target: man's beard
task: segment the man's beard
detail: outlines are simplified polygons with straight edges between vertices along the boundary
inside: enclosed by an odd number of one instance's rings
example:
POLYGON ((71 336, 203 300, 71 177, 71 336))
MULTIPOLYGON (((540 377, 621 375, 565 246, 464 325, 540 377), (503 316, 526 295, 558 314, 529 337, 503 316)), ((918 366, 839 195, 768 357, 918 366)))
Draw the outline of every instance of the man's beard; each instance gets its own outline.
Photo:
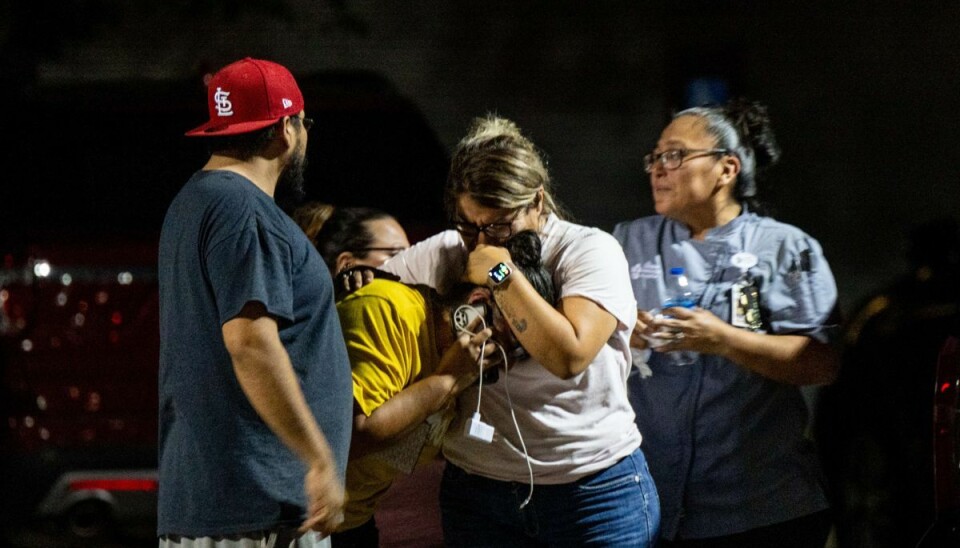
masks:
POLYGON ((301 203, 305 199, 304 175, 307 164, 304 144, 301 140, 288 163, 285 167, 278 180, 275 195, 276 202, 285 210, 291 210, 301 203))

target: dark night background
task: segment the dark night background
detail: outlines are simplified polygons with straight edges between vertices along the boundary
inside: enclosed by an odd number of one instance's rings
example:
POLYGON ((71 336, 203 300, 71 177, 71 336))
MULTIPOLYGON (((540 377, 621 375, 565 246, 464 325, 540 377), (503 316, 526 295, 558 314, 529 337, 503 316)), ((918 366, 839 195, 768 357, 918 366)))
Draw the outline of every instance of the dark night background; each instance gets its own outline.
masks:
MULTIPOLYGON (((0 64, 8 141, 2 201, 4 224, 43 225, 42 208, 87 186, 121 208, 150 212, 145 226, 114 226, 111 233, 153 228, 162 205, 203 158, 199 145, 180 138, 181 131, 206 118, 198 75, 246 55, 275 59, 300 75, 319 71, 366 85, 365 98, 379 94, 359 79, 376 74, 419 113, 445 153, 457 142, 472 117, 492 110, 514 119, 548 155, 561 200, 582 223, 609 228, 617 221, 651 213, 651 202, 639 158, 651 147, 670 112, 685 105, 685 86, 696 77, 725 79, 732 92, 768 103, 785 154, 766 192, 780 218, 803 228, 822 241, 847 305, 905 268, 905 234, 919 223, 960 213, 960 148, 955 141, 960 112, 960 5, 953 0, 813 2, 691 1, 612 1, 589 3, 566 1, 417 2, 389 5, 373 2, 284 0, 133 2, 114 0, 76 0, 60 2, 0 2, 0 64), (70 110, 92 104, 124 112, 118 120, 72 120, 70 110), (87 84, 111 85, 110 94, 59 88, 87 84), (70 140, 85 155, 59 157, 70 140), (120 124, 112 134, 83 126, 111 124, 120 124), (42 98, 56 104, 41 110, 28 105, 42 98), (39 190, 22 199, 23 187, 39 190), (66 114, 47 117, 56 108, 66 114), (37 177, 49 168, 54 176, 37 177)), ((308 172, 315 195, 325 197, 396 196, 405 221, 438 205, 427 191, 439 176, 428 168, 421 173, 386 174, 357 194, 355 182, 316 169, 308 172)), ((402 147, 413 137, 397 135, 383 138, 402 147)))
MULTIPOLYGON (((672 111, 687 106, 692 82, 705 79, 726 84, 729 94, 766 102, 784 153, 764 194, 779 219, 799 226, 820 241, 837 278, 843 309, 853 322, 866 299, 912 281, 917 265, 932 258, 956 269, 956 223, 960 215, 960 3, 955 0, 851 0, 844 2, 765 2, 744 0, 632 1, 459 1, 381 2, 340 0, 0 1, 0 84, 3 184, 0 188, 0 254, 11 267, 39 246, 73 256, 102 255, 113 246, 154 245, 167 202, 206 157, 201 144, 181 134, 206 119, 202 75, 246 55, 278 61, 296 73, 307 98, 307 115, 318 120, 310 135, 309 197, 339 204, 374 205, 396 214, 415 240, 442 226, 440 199, 448 154, 474 117, 492 111, 513 119, 545 151, 560 199, 579 222, 610 230, 616 222, 653 213, 642 161, 672 111)), ((956 279, 952 278, 936 293, 906 298, 905 309, 952 301, 944 316, 956 315, 956 279)), ((888 326, 861 370, 869 373, 897 328, 888 326)), ((901 405, 895 395, 874 393, 876 415, 901 405)), ((855 545, 884 545, 875 539, 855 545)))

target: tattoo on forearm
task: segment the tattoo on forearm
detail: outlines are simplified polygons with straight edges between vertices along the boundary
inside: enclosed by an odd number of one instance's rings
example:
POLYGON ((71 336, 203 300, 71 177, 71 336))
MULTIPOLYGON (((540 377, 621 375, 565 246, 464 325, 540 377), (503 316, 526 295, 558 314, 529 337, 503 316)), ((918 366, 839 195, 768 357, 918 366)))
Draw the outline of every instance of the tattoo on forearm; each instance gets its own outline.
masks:
POLYGON ((501 312, 505 318, 507 318, 513 328, 518 334, 525 332, 528 326, 527 321, 523 318, 518 318, 515 309, 501 297, 502 294, 495 291, 494 294, 495 299, 500 308, 501 312))

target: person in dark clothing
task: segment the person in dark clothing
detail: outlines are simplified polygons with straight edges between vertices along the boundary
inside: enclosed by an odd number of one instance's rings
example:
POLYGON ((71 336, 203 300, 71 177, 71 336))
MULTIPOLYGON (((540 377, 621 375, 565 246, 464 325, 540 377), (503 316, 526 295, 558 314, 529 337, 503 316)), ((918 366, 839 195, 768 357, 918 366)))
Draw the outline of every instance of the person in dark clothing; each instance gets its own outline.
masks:
POLYGON ((289 70, 273 62, 247 58, 222 68, 208 85, 209 121, 186 135, 208 139, 211 155, 206 165, 192 176, 170 205, 161 232, 159 258, 160 318, 159 500, 158 529, 161 547, 329 546, 328 535, 343 521, 344 479, 352 417, 350 367, 335 308, 332 280, 318 253, 299 227, 275 204, 274 193, 280 186, 301 187, 310 119, 305 117, 303 96, 289 70))

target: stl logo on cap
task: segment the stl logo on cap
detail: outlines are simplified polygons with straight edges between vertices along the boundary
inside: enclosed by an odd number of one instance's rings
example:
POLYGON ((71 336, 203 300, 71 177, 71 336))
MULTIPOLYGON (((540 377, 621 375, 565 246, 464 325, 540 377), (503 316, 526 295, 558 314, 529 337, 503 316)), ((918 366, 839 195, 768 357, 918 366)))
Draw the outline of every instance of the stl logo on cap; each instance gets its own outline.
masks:
POLYGON ((288 116, 295 116, 305 108, 303 96, 292 74, 284 67, 274 62, 247 57, 228 65, 213 75, 207 85, 207 99, 209 118, 206 123, 187 132, 186 136, 223 136, 236 135, 261 130, 288 116))
POLYGON ((223 91, 222 88, 218 87, 214 96, 214 102, 216 106, 218 116, 224 117, 233 116, 233 106, 229 98, 230 92, 223 91))

